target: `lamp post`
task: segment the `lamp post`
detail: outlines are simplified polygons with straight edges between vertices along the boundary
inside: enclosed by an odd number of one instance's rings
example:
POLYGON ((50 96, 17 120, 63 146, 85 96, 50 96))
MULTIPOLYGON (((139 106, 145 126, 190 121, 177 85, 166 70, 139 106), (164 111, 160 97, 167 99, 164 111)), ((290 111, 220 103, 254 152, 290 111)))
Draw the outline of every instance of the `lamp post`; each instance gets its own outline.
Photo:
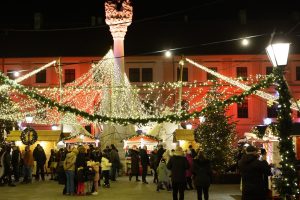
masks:
POLYGON ((269 45, 266 49, 268 56, 273 65, 273 71, 275 78, 275 83, 277 92, 278 90, 279 96, 278 116, 277 119, 278 125, 277 125, 279 140, 279 150, 281 157, 281 177, 275 180, 276 189, 282 198, 288 199, 292 199, 296 198, 299 194, 298 181, 297 175, 295 167, 295 154, 291 136, 292 129, 291 106, 291 96, 289 91, 288 86, 284 78, 284 70, 287 63, 290 43, 285 42, 282 38, 273 38, 269 45))

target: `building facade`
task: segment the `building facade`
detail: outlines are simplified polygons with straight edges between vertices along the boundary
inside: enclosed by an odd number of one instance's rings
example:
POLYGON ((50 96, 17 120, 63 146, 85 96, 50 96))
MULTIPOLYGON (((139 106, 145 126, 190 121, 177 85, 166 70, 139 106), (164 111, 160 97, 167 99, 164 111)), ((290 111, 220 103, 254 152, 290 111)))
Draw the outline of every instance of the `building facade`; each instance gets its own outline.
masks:
MULTIPOLYGON (((131 83, 141 87, 143 83, 156 82, 177 82, 180 78, 179 62, 182 56, 176 56, 168 58, 162 55, 160 56, 149 56, 125 57, 125 72, 131 83)), ((187 56, 187 57, 221 74, 231 78, 240 78, 242 82, 248 78, 255 77, 259 74, 262 75, 269 75, 272 71, 272 66, 266 55, 221 55, 197 56, 187 56)), ((238 137, 243 137, 244 133, 248 132, 255 126, 263 123, 264 118, 270 118, 276 122, 276 105, 270 106, 267 101, 255 95, 251 95, 243 104, 234 104, 229 107, 227 114, 233 116, 233 120, 238 122, 237 127, 238 137)), ((2 58, 1 63, 1 71, 12 79, 16 79, 14 72, 19 71, 21 76, 50 62, 59 58, 41 57, 36 58, 2 58)), ((63 72, 62 80, 63 84, 69 83, 75 80, 85 73, 91 68, 91 64, 101 59, 100 57, 62 57, 60 60, 63 72)), ((58 65, 48 68, 25 80, 21 84, 32 87, 55 87, 59 86, 58 65)), ((285 77, 290 87, 290 92, 296 102, 300 97, 300 55, 290 55, 288 65, 286 69, 285 77)), ((214 78, 212 75, 186 62, 183 67, 182 78, 183 82, 194 82, 203 83, 214 78)), ((294 110, 292 116, 295 122, 300 121, 300 116, 298 112, 294 110)), ((270 88, 265 90, 271 94, 276 95, 274 88, 270 88)), ((189 102, 189 97, 185 96, 181 100, 189 102)), ((178 102, 178 96, 173 100, 178 102)), ((43 129, 47 128, 43 125, 43 129)))

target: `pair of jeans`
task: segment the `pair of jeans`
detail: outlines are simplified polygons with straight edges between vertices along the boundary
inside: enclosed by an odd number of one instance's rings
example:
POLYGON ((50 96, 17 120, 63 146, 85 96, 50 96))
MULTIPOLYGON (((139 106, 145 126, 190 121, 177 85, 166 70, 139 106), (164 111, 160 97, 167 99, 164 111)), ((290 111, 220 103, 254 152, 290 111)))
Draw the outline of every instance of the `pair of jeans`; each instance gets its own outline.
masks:
POLYGON ((24 172, 24 176, 23 181, 26 182, 31 182, 32 176, 32 170, 31 166, 26 165, 25 164, 23 168, 24 172))
POLYGON ((197 191, 197 194, 198 200, 202 200, 202 191, 204 195, 204 200, 208 200, 209 198, 208 189, 209 191, 209 186, 198 186, 196 187, 197 191))
POLYGON ((147 165, 142 165, 142 181, 145 182, 146 182, 147 171, 148 167, 147 165))
POLYGON ((74 186, 74 182, 75 172, 70 170, 66 170, 66 180, 67 178, 66 185, 66 194, 74 194, 75 190, 74 186))
POLYGON ((109 170, 104 170, 103 169, 102 174, 104 178, 104 185, 108 186, 109 184, 109 170))
POLYGON ((186 186, 186 182, 172 182, 173 194, 173 200, 178 200, 178 191, 179 193, 179 200, 184 200, 184 191, 186 186))
POLYGON ((37 164, 36 169, 36 179, 39 180, 40 176, 41 173, 41 177, 43 181, 45 179, 44 164, 37 164))

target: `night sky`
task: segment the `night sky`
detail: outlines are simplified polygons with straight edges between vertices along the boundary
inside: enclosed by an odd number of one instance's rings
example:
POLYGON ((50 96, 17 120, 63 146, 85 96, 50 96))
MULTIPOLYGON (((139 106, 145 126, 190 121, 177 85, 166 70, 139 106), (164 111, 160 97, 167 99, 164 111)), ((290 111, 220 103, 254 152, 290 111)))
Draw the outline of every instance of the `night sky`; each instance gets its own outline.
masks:
MULTIPOLYGON (((258 34, 269 34, 274 30, 292 33, 294 37, 300 34, 300 6, 297 0, 282 1, 258 0, 188 0, 184 1, 176 0, 132 0, 133 8, 133 22, 128 29, 125 42, 125 49, 128 54, 141 54, 147 52, 158 51, 165 48, 183 48, 183 53, 202 53, 206 54, 217 53, 221 54, 234 53, 260 53, 263 47, 254 46, 248 50, 240 50, 233 46, 216 45, 203 47, 198 49, 184 48, 197 44, 203 44, 232 39, 244 36, 250 36, 258 34), (240 25, 239 16, 242 10, 246 11, 247 21, 245 25, 240 25)), ((0 16, 0 56, 30 56, 37 55, 41 56, 54 55, 98 55, 104 53, 113 42, 108 28, 105 23, 104 0, 89 0, 83 1, 33 0, 29 1, 7 0, 0 2, 1 11, 0 16), (40 31, 34 31, 34 13, 41 13, 43 22, 40 31), (90 28, 92 15, 96 17, 97 21, 94 28, 90 28), (69 31, 60 30, 65 29, 69 31)), ((257 41, 264 46, 269 36, 266 36, 264 42, 257 41)))

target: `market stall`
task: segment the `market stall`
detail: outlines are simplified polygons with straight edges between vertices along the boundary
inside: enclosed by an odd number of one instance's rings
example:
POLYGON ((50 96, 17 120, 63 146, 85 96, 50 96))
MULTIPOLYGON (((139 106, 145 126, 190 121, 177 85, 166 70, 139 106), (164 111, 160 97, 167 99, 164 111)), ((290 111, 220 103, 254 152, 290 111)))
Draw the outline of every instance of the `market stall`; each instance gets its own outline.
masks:
MULTIPOLYGON (((134 146, 142 148, 145 146, 147 146, 147 152, 148 156, 157 146, 159 141, 159 139, 153 136, 147 135, 134 135, 130 137, 125 139, 124 140, 124 148, 126 153, 125 160, 125 170, 126 174, 129 174, 131 166, 131 158, 129 157, 129 153, 128 152, 130 148, 131 150, 133 146, 134 146)), ((149 166, 148 170, 148 174, 151 174, 151 170, 149 166)), ((140 167, 140 172, 141 170, 141 165, 140 167)))

